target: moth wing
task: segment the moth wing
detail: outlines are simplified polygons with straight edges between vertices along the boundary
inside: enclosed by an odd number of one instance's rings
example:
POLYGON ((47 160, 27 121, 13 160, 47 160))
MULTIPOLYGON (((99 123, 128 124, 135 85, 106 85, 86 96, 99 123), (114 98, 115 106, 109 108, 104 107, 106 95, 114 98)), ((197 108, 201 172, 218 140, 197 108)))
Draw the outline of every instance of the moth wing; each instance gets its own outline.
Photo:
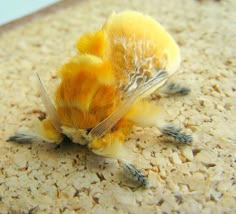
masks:
POLYGON ((40 93, 40 96, 45 107, 47 112, 48 116, 56 130, 60 133, 61 133, 61 126, 59 118, 58 118, 56 110, 45 89, 39 76, 37 72, 37 80, 40 93))
POLYGON ((102 121, 90 131, 90 135, 93 137, 100 137, 102 136, 108 131, 125 115, 138 98, 143 96, 147 93, 151 91, 155 90, 163 85, 167 79, 167 72, 163 70, 157 70, 154 76, 146 81, 145 80, 138 83, 137 84, 137 80, 140 76, 134 77, 135 80, 128 84, 126 88, 126 95, 124 99, 118 108, 105 119, 102 121))

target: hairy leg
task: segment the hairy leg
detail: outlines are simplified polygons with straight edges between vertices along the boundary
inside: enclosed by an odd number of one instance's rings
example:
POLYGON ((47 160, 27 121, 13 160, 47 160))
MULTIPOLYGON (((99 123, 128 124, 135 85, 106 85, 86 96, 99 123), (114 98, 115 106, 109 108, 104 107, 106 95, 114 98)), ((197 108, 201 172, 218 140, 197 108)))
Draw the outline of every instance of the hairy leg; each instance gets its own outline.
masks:
POLYGON ((8 141, 12 141, 24 144, 33 143, 53 143, 58 144, 62 142, 64 138, 64 135, 58 132, 54 127, 50 120, 46 119, 45 119, 41 121, 35 121, 34 125, 33 130, 29 130, 28 128, 23 127, 18 130, 14 135, 9 137, 7 140, 8 141))
POLYGON ((166 95, 171 96, 180 95, 178 96, 183 96, 188 95, 191 91, 191 89, 185 86, 180 85, 176 83, 170 82, 169 84, 168 82, 160 89, 160 93, 166 95))
POLYGON ((40 135, 25 128, 20 128, 16 133, 8 138, 7 141, 10 142, 10 141, 19 143, 23 144, 40 143, 53 143, 58 144, 62 142, 63 140, 63 139, 60 141, 56 140, 48 139, 40 135))
POLYGON ((161 108, 154 103, 147 100, 140 100, 140 101, 136 103, 136 105, 132 107, 130 111, 127 113, 125 117, 130 120, 134 122, 136 125, 141 126, 154 126, 158 128, 163 134, 173 141, 178 142, 176 143, 190 144, 192 141, 192 137, 182 132, 180 128, 178 128, 171 124, 166 124, 165 122, 164 113, 161 108))
POLYGON ((135 166, 135 165, 131 163, 134 158, 131 152, 129 152, 127 147, 126 147, 124 143, 126 136, 130 133, 133 123, 127 120, 123 119, 117 123, 115 127, 112 128, 116 130, 114 130, 105 134, 103 137, 93 139, 91 143, 89 143, 89 149, 98 155, 118 160, 122 165, 122 167, 126 176, 140 184, 146 188, 150 186, 149 185, 148 178, 144 175, 142 171, 135 166))
POLYGON ((133 180, 137 182, 146 188, 150 187, 149 186, 149 183, 148 178, 144 175, 142 171, 137 168, 136 167, 135 165, 128 163, 123 162, 122 165, 123 165, 123 169, 125 173, 127 176, 128 177, 133 180))
POLYGON ((181 129, 174 126, 170 124, 165 126, 161 128, 160 127, 160 131, 164 134, 163 135, 167 137, 171 140, 178 143, 187 144, 191 144, 192 140, 192 136, 184 133, 184 132, 181 131, 181 129))

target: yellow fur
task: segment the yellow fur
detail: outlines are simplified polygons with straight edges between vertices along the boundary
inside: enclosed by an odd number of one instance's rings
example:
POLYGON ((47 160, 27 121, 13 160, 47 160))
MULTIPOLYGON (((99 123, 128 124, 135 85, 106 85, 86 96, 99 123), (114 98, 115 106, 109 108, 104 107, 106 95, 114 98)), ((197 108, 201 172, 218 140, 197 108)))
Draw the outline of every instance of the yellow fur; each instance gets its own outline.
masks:
POLYGON ((56 143, 60 143, 61 142, 63 138, 62 134, 57 131, 49 119, 46 119, 42 121, 37 121, 36 123, 36 127, 37 133, 39 133, 45 140, 49 140, 56 143))
POLYGON ((87 53, 102 57, 104 54, 106 45, 104 35, 105 34, 101 31, 96 31, 98 32, 91 33, 87 33, 81 36, 77 43, 77 49, 82 53, 87 53))
POLYGON ((57 108, 57 112, 62 124, 71 127, 83 129, 84 128, 91 128, 107 117, 114 110, 118 103, 118 99, 116 86, 114 83, 115 78, 114 73, 109 63, 93 55, 86 54, 84 55, 79 55, 74 57, 59 70, 59 73, 61 78, 61 82, 58 87, 55 94, 55 100, 57 108))
POLYGON ((109 61, 104 60, 96 56, 89 54, 78 54, 71 58, 70 61, 66 63, 59 69, 58 73, 61 78, 66 80, 68 78, 72 79, 73 77, 77 75, 81 72, 86 72, 88 76, 89 75, 95 76, 100 83, 103 84, 107 84, 109 85, 114 84, 115 80, 115 75, 113 70, 109 61))
POLYGON ((97 138, 93 139, 91 143, 89 145, 89 149, 95 153, 99 155, 100 155, 113 158, 123 159, 127 160, 128 155, 127 152, 127 148, 125 148, 123 144, 125 140, 126 136, 124 134, 121 130, 116 130, 118 131, 110 132, 108 133, 101 138, 97 138))
POLYGON ((148 75, 153 75, 153 68, 161 68, 166 70, 170 75, 176 71, 180 63, 180 51, 178 46, 174 40, 166 31, 162 26, 149 16, 133 11, 126 11, 118 14, 114 13, 107 19, 101 30, 93 33, 88 33, 84 35, 78 40, 77 45, 78 50, 82 53, 87 53, 96 55, 110 62, 113 69, 114 69, 116 78, 120 79, 124 82, 127 82, 127 78, 126 73, 133 72, 138 65, 134 63, 134 58, 138 59, 139 63, 143 63, 142 69, 147 69, 148 75), (152 61, 147 63, 145 59, 152 57, 152 61))
POLYGON ((113 66, 117 72, 123 71, 125 68, 128 71, 132 71, 135 69, 133 61, 135 55, 139 59, 143 59, 149 57, 154 57, 154 64, 156 68, 165 68, 170 74, 175 72, 180 62, 180 52, 177 44, 176 43, 160 24, 150 17, 137 12, 131 11, 127 11, 118 14, 114 13, 108 18, 102 29, 103 29, 105 36, 107 49, 106 47, 105 58, 112 61, 113 66))
MULTIPOLYGON (((103 26, 102 29, 92 33, 87 33, 81 36, 77 43, 78 53, 62 66, 58 73, 61 79, 61 81, 55 93, 55 98, 56 110, 62 126, 69 134, 71 138, 80 141, 80 136, 81 130, 94 128, 96 126, 118 108, 125 94, 121 86, 125 86, 134 71, 144 74, 149 77, 153 75, 159 68, 166 69, 171 74, 176 70, 180 62, 180 56, 179 49, 177 45, 170 35, 166 32, 162 26, 150 17, 136 12, 127 11, 119 14, 112 14, 103 26)), ((130 109, 107 133, 100 138, 94 138, 89 144, 89 148, 96 153, 114 158, 122 149, 122 145, 134 124, 145 126, 151 126, 156 124, 160 112, 160 108, 150 101, 144 100, 138 100, 130 109)), ((50 137, 55 137, 51 127, 45 125, 46 135, 50 137)))
POLYGON ((157 124, 159 116, 160 116, 161 108, 155 103, 148 100, 142 100, 144 99, 137 101, 130 109, 124 117, 124 118, 134 122, 136 124, 140 126, 153 126, 157 124))
POLYGON ((100 149, 104 147, 110 146, 112 145, 114 141, 119 141, 119 143, 123 143, 125 139, 125 135, 121 132, 123 131, 118 130, 117 131, 111 132, 107 134, 100 138, 95 138, 92 142, 91 144, 90 142, 90 147, 92 150, 96 150, 100 149))

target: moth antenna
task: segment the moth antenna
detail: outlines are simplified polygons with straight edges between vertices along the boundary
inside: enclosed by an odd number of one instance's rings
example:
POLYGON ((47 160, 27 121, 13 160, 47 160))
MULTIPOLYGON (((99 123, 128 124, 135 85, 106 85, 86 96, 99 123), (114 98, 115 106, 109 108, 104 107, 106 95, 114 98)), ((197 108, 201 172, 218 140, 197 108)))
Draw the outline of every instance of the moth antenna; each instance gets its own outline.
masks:
POLYGON ((60 121, 57 115, 56 110, 46 91, 38 74, 37 72, 37 77, 40 94, 40 96, 45 107, 47 112, 48 116, 56 130, 60 133, 62 132, 61 128, 60 121))
POLYGON ((149 91, 151 91, 153 88, 156 89, 162 85, 167 79, 167 72, 162 70, 159 70, 153 78, 147 81, 142 85, 136 87, 134 91, 129 91, 126 97, 119 107, 105 119, 96 126, 90 131, 90 135, 93 137, 100 137, 102 136, 108 131, 127 113, 130 108, 140 96, 142 96, 149 91))

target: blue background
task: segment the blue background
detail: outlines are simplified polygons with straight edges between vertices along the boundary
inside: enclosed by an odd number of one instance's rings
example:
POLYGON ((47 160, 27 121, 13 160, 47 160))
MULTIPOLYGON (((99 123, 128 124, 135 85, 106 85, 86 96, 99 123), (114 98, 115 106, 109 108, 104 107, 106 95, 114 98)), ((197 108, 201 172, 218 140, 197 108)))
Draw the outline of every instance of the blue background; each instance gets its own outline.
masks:
POLYGON ((39 9, 49 5, 53 3, 59 1, 57 0, 0 0, 0 25, 21 17, 28 14, 38 10, 39 9))

